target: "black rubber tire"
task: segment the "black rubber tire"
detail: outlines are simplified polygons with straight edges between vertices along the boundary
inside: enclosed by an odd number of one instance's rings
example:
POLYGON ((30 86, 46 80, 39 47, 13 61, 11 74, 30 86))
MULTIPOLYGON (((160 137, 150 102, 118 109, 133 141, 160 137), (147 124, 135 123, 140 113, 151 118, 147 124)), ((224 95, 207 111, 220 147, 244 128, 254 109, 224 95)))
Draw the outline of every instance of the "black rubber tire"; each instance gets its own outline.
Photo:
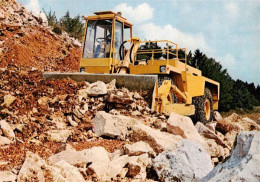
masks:
MULTIPOLYGON (((158 75, 158 86, 159 88, 162 84, 164 80, 170 80, 172 85, 175 85, 173 80, 170 75, 158 75)), ((178 103, 178 99, 172 92, 171 94, 173 99, 173 103, 178 103)))
POLYGON ((194 123, 194 124, 198 122, 203 122, 201 123, 206 124, 212 121, 213 117, 213 111, 212 96, 210 90, 207 88, 205 88, 204 95, 205 96, 195 97, 192 99, 192 103, 195 107, 195 114, 192 116, 191 117, 194 123), (205 102, 207 98, 209 100, 210 108, 210 115, 208 120, 206 117, 206 115, 204 107, 205 107, 205 102))

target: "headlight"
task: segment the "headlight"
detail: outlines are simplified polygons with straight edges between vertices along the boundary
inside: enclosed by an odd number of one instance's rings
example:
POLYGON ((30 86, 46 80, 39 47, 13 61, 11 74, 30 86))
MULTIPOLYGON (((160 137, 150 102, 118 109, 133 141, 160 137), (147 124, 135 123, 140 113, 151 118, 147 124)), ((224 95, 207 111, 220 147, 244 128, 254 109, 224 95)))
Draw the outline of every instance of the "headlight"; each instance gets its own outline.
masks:
POLYGON ((160 72, 166 72, 166 66, 160 66, 160 72))
POLYGON ((80 72, 85 72, 85 67, 81 67, 80 70, 80 72))

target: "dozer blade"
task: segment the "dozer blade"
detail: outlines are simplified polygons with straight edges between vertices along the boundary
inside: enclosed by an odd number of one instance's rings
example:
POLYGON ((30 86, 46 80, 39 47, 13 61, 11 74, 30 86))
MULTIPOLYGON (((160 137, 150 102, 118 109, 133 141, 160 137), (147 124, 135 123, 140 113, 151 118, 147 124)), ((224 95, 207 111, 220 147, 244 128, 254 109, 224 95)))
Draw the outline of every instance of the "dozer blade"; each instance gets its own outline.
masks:
POLYGON ((104 83, 108 83, 112 81, 114 79, 116 79, 116 87, 119 88, 123 88, 123 87, 128 89, 131 91, 146 91, 148 96, 146 99, 149 104, 151 104, 152 97, 155 84, 158 80, 158 75, 140 75, 120 74, 98 74, 78 73, 65 73, 45 72, 47 73, 43 73, 43 77, 47 80, 52 79, 60 79, 69 78, 78 82, 82 81, 86 81, 92 83, 98 81, 103 81, 104 83))

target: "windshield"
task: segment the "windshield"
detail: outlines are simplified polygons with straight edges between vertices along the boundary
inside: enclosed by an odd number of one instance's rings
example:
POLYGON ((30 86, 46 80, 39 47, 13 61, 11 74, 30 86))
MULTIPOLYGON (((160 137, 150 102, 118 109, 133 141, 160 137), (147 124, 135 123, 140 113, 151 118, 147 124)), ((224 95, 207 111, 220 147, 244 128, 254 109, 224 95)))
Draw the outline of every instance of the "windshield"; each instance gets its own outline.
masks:
POLYGON ((123 42, 123 24, 121 22, 117 21, 115 23, 115 58, 119 60, 120 59, 119 52, 120 47, 123 42))
POLYGON ((92 21, 88 21, 86 36, 83 54, 83 58, 108 58, 110 54, 111 40, 112 20, 90 20, 92 21))

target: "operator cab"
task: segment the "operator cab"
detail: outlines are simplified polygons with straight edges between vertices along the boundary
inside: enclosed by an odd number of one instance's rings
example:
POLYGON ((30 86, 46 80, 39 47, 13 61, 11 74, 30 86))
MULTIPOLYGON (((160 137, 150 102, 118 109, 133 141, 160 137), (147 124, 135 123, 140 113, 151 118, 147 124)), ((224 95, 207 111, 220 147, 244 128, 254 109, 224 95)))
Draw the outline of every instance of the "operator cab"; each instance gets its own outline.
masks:
POLYGON ((120 12, 116 14, 111 11, 105 11, 101 12, 96 12, 94 16, 85 17, 86 21, 86 29, 83 50, 82 58, 80 64, 80 72, 97 73, 109 73, 113 72, 114 66, 118 65, 120 61, 120 57, 119 52, 125 50, 120 50, 121 44, 126 40, 132 37, 132 24, 128 22, 125 18, 122 17, 120 12))

